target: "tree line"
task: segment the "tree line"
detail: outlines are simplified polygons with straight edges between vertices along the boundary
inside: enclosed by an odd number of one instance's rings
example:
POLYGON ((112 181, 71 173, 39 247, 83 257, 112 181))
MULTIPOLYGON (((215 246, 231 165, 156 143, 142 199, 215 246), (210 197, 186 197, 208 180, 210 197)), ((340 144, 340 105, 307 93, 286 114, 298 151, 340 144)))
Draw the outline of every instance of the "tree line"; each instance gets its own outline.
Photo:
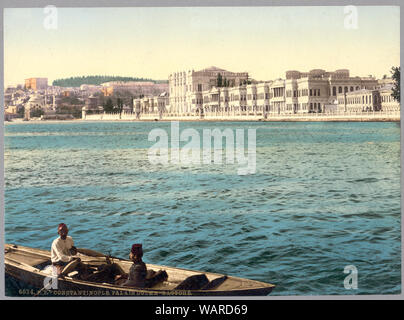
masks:
MULTIPOLYGON (((224 77, 219 73, 218 73, 216 81, 216 87, 220 88, 221 87, 232 87, 233 85, 233 83, 228 79, 224 77)), ((251 81, 247 79, 243 79, 240 84, 243 85, 251 84, 251 81)))
POLYGON ((161 80, 155 80, 146 78, 132 77, 111 76, 103 75, 97 75, 95 76, 83 76, 79 77, 79 76, 67 78, 57 79, 52 82, 52 86, 71 87, 78 87, 82 85, 82 84, 99 85, 106 82, 115 81, 121 81, 125 82, 132 81, 150 81, 156 83, 163 83, 167 81, 161 80))

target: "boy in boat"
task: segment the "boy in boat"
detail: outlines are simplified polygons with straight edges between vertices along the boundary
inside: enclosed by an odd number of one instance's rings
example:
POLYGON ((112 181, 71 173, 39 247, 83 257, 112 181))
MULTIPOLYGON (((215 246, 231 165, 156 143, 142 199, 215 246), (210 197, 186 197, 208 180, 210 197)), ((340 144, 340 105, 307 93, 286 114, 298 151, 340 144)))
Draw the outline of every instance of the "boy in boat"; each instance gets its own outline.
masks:
POLYGON ((53 241, 51 248, 51 257, 52 265, 55 266, 58 275, 62 273, 63 268, 70 262, 75 259, 81 259, 72 257, 77 254, 77 250, 74 244, 72 237, 68 236, 68 229, 66 224, 60 223, 58 226, 58 231, 59 237, 53 241))

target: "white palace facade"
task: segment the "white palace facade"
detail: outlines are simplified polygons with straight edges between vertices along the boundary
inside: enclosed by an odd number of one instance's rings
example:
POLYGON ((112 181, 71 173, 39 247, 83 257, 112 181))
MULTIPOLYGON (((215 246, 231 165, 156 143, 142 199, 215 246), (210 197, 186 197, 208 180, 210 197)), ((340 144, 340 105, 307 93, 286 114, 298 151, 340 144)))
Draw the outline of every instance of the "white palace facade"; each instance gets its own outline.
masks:
POLYGON ((231 72, 215 67, 211 67, 198 71, 191 70, 169 74, 169 90, 167 96, 134 100, 134 112, 146 113, 156 108, 151 107, 153 101, 158 101, 158 112, 174 115, 202 115, 210 113, 224 113, 230 115, 259 115, 266 116, 288 114, 323 113, 337 112, 341 113, 348 112, 386 111, 396 112, 400 110, 400 104, 391 97, 392 89, 392 82, 379 80, 371 76, 367 77, 351 76, 349 70, 343 69, 330 72, 320 69, 315 69, 308 72, 303 72, 292 70, 286 72, 284 79, 280 79, 265 81, 256 81, 250 78, 248 72, 231 72), (219 74, 221 80, 218 86, 218 78, 219 74))

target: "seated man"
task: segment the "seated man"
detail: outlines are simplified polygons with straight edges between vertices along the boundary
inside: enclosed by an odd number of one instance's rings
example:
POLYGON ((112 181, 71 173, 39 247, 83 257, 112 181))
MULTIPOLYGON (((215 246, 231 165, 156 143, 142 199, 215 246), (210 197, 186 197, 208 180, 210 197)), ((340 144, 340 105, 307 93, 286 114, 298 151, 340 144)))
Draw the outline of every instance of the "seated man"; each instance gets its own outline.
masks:
POLYGON ((133 244, 131 250, 129 257, 133 263, 129 271, 129 274, 124 273, 124 271, 117 265, 119 268, 115 268, 116 272, 115 281, 114 283, 117 285, 128 286, 132 287, 149 288, 154 286, 159 283, 167 280, 168 276, 165 270, 160 270, 157 273, 153 270, 148 270, 145 264, 142 260, 143 252, 141 244, 133 244))
POLYGON ((122 284, 124 286, 145 287, 146 283, 147 269, 145 264, 142 260, 143 252, 141 244, 133 244, 131 250, 129 257, 133 263, 129 271, 128 278, 126 282, 122 284))
POLYGON ((60 275, 63 269, 67 264, 75 259, 81 259, 72 257, 77 254, 77 250, 74 246, 72 237, 68 236, 68 229, 65 223, 61 223, 58 227, 58 231, 59 237, 53 241, 51 249, 51 257, 52 265, 56 267, 57 275, 60 275))

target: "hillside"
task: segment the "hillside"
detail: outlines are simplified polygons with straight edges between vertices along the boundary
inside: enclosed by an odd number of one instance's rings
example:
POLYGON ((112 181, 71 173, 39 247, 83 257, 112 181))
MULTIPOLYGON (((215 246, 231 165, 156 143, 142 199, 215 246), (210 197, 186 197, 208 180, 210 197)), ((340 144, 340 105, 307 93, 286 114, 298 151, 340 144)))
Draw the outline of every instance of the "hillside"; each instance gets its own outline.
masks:
POLYGON ((98 75, 96 76, 89 76, 73 77, 67 78, 57 79, 52 82, 52 85, 56 86, 67 87, 78 87, 83 84, 99 85, 106 82, 113 81, 151 81, 155 83, 167 83, 167 80, 155 80, 144 78, 131 77, 111 76, 105 76, 98 75))

